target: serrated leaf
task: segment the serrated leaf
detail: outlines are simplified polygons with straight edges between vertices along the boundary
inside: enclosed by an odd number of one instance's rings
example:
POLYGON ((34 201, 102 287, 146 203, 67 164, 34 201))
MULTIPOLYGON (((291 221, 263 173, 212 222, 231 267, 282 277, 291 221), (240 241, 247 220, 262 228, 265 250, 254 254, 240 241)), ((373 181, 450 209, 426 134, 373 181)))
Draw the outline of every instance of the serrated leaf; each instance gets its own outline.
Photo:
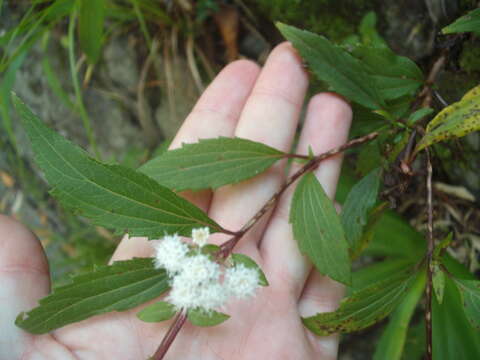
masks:
POLYGON ((433 144, 454 138, 460 138, 472 132, 480 130, 480 96, 479 92, 480 86, 471 90, 458 102, 446 107, 431 120, 427 126, 426 133, 417 146, 415 151, 417 152, 433 144))
POLYGON ((423 74, 419 67, 413 61, 408 58, 397 55, 387 47, 377 47, 358 45, 351 50, 352 55, 361 61, 366 69, 371 78, 375 83, 381 97, 385 100, 391 100, 396 99, 405 95, 412 95, 423 84, 423 74))
POLYGON ((301 252, 307 255, 319 272, 345 284, 351 283, 350 261, 348 251, 348 245, 342 227, 340 219, 331 200, 327 196, 320 183, 312 173, 308 173, 301 178, 295 190, 291 204, 290 215, 290 222, 293 227, 293 233, 301 252))
POLYGON ((356 250, 359 246, 359 242, 362 237, 364 227, 367 223, 368 217, 370 211, 376 203, 380 184, 381 168, 376 168, 352 187, 343 206, 341 216, 341 221, 345 235, 352 252, 356 252, 356 250))
POLYGON ((447 34, 465 32, 473 32, 480 35, 480 9, 476 9, 461 17, 451 24, 443 28, 442 31, 443 34, 447 34))
POLYGON ((88 61, 92 64, 96 63, 99 59, 103 36, 103 31, 105 15, 105 0, 80 0, 79 13, 79 35, 80 45, 87 57, 88 61))
POLYGON ((79 212, 84 216, 93 220, 95 224, 115 229, 119 232, 127 232, 132 236, 145 236, 151 238, 161 237, 168 233, 176 233, 189 237, 193 228, 208 226, 213 233, 221 228, 200 209, 143 174, 122 166, 103 164, 89 157, 87 153, 44 125, 40 119, 34 115, 18 97, 13 96, 14 103, 30 139, 37 163, 42 168, 48 181, 53 188, 52 193, 66 206, 79 212))
MULTIPOLYGON (((465 316, 464 309, 459 291, 452 279, 448 275, 445 279, 445 285, 443 301, 440 305, 435 297, 432 298, 432 328, 433 350, 433 356, 435 360, 468 359, 480 359, 480 332, 472 326, 465 316)), ((447 269, 452 273, 452 269, 447 269)))
POLYGON ((230 318, 230 316, 226 314, 214 311, 205 312, 204 310, 200 309, 189 309, 188 312, 188 319, 193 325, 203 327, 208 327, 215 326, 222 323, 230 318))
POLYGON ((317 335, 324 336, 336 333, 347 333, 363 329, 378 322, 390 314, 393 309, 401 302, 405 294, 410 288, 415 277, 412 277, 409 271, 394 276, 384 281, 378 282, 355 293, 340 302, 340 308, 334 312, 324 313, 320 313, 314 316, 303 319, 304 325, 310 330, 317 335))
POLYGON ((398 257, 389 257, 382 260, 356 270, 352 275, 352 286, 347 288, 347 294, 348 296, 381 281, 389 279, 396 274, 400 273, 411 267, 415 266, 416 263, 409 259, 398 257))
POLYGON ((221 137, 217 139, 205 139, 193 144, 184 144, 181 148, 169 151, 151 160, 138 169, 153 178, 166 187, 178 191, 187 190, 214 189, 224 185, 237 183, 259 174, 266 170, 286 154, 264 144, 245 139, 221 137))
POLYGON ((133 308, 157 297, 166 291, 169 287, 169 282, 166 272, 162 269, 155 269, 152 260, 148 258, 138 258, 130 260, 115 262, 111 265, 99 267, 88 273, 73 277, 71 284, 54 289, 53 293, 39 301, 39 306, 26 313, 21 313, 16 320, 16 325, 31 333, 38 334, 46 333, 69 324, 83 320, 93 316, 113 311, 123 311, 133 308))
POLYGON ((277 27, 285 38, 290 41, 307 63, 317 77, 331 86, 333 90, 343 95, 349 99, 374 110, 384 108, 385 104, 379 92, 363 64, 343 49, 334 45, 324 37, 313 33, 280 23, 277 23, 277 27))
POLYGON ((432 266, 432 283, 435 295, 439 304, 442 304, 445 284, 445 275, 438 263, 434 262, 431 266, 432 266))
POLYGON ((464 308, 465 314, 470 322, 476 329, 480 329, 480 281, 474 280, 469 280, 454 278, 455 283, 460 291, 463 301, 464 308))
POLYGON ((231 257, 234 265, 241 264, 242 264, 247 268, 251 268, 257 270, 259 274, 259 285, 264 286, 268 286, 269 284, 267 279, 263 271, 253 259, 246 255, 238 253, 235 253, 231 255, 231 257))
POLYGON ((424 270, 421 273, 417 275, 417 278, 407 293, 402 301, 394 311, 390 317, 388 324, 383 333, 376 348, 373 360, 401 360, 407 336, 407 333, 409 329, 410 321, 423 294, 426 281, 426 276, 424 270))
POLYGON ((175 306, 167 302, 160 301, 146 307, 137 313, 137 317, 141 320, 145 322, 160 322, 165 321, 171 319, 175 315, 176 311, 175 306))

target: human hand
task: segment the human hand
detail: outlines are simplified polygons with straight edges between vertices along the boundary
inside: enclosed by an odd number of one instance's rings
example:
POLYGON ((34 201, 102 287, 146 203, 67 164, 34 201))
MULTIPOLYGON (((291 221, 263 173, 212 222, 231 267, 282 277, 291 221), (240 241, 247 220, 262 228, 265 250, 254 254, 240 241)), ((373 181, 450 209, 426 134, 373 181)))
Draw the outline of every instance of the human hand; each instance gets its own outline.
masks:
MULTIPOLYGON (((270 286, 259 290, 255 298, 230 304, 225 312, 233 316, 228 321, 212 328, 199 328, 186 324, 166 355, 166 359, 186 360, 315 359, 336 359, 338 341, 336 337, 318 337, 310 333, 302 324, 300 317, 336 309, 343 292, 342 286, 312 270, 311 263, 299 252, 288 221, 288 207, 294 190, 289 188, 275 208, 242 238, 235 250, 250 256, 260 265, 269 280, 270 286)), ((14 325, 16 315, 35 306, 38 299, 48 294, 50 284, 47 261, 40 244, 33 234, 10 218, 0 215, 0 360, 64 359, 145 359, 153 354, 171 323, 143 323, 136 318, 137 309, 98 316, 59 329, 50 334, 37 336, 26 333, 14 325)), ((300 60, 290 45, 285 43, 275 48, 261 71, 256 64, 243 60, 232 63, 223 70, 204 93, 176 136, 171 147, 178 147, 184 142, 194 142, 201 138, 214 138, 220 136, 236 136, 262 142, 283 151, 290 151, 308 83, 300 60)), ((281 161, 261 175, 236 185, 222 187, 213 193, 208 191, 182 194, 188 199, 207 212, 210 217, 227 229, 238 230, 257 212, 285 180, 285 162, 281 161)), ((351 119, 351 110, 343 100, 332 94, 319 94, 310 100, 303 129, 296 152, 306 154, 309 145, 317 155, 346 142, 351 119)), ((322 162, 315 173, 330 198, 334 195, 341 165, 341 156, 337 155, 322 162)), ((152 248, 146 239, 125 236, 111 260, 151 256, 152 248)), ((219 244, 228 239, 223 233, 210 236, 211 242, 219 244)), ((299 168, 294 163, 291 172, 299 168)))

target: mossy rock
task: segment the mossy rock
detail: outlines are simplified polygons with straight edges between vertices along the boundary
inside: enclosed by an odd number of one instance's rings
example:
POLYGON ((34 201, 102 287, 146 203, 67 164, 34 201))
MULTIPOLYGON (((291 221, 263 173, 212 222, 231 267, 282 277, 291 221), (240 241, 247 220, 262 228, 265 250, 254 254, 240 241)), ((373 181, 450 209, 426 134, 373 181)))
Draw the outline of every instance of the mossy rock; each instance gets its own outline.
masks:
POLYGON ((476 72, 480 72, 480 42, 477 38, 477 40, 469 41, 464 43, 462 52, 460 56, 459 63, 462 70, 469 74, 476 72))
POLYGON ((340 42, 356 31, 359 22, 364 14, 368 11, 373 9, 373 1, 363 0, 347 0, 339 2, 338 0, 263 0, 255 1, 249 0, 250 4, 257 7, 261 14, 273 21, 281 21, 325 36, 335 42, 340 42))

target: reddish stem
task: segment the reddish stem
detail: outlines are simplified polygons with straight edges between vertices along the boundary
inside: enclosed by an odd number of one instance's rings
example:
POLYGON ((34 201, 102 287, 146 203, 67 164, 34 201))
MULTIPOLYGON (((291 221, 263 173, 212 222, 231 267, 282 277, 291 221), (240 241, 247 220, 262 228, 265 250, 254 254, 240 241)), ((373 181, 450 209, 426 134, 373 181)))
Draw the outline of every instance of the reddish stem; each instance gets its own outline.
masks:
POLYGON ((160 345, 155 353, 151 358, 153 360, 162 360, 166 354, 174 340, 183 326, 186 321, 187 317, 187 311, 183 309, 177 313, 174 321, 167 332, 162 341, 160 345))

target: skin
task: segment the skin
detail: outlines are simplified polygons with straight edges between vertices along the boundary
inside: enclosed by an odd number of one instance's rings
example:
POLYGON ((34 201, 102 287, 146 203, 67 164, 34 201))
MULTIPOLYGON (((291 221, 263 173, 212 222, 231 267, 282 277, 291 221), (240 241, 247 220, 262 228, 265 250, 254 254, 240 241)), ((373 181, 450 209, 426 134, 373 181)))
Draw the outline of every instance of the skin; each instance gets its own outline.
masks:
MULTIPOLYGON (((270 282, 270 286, 259 290, 255 298, 230 304, 224 311, 233 316, 226 322, 213 328, 196 328, 186 323, 165 358, 187 360, 251 360, 255 359, 300 360, 336 359, 338 343, 337 336, 317 337, 303 327, 300 317, 335 310, 343 294, 343 287, 312 270, 311 264, 298 250, 288 220, 288 210, 295 184, 282 197, 276 208, 260 221, 240 242, 234 252, 246 253, 259 263, 270 282)), ((154 353, 171 322, 153 324, 140 322, 135 316, 141 307, 126 312, 105 314, 65 327, 47 335, 33 336, 16 327, 14 321, 16 315, 35 306, 38 300, 49 293, 50 283, 47 260, 38 239, 21 224, 9 217, 0 214, 0 359, 38 360, 43 359, 145 359, 154 353)), ((250 61, 240 60, 229 64, 209 86, 185 121, 172 144, 172 148, 179 147, 182 142, 194 142, 201 138, 236 136, 259 141, 284 151, 291 149, 308 83, 308 77, 302 67, 300 59, 289 43, 282 43, 274 49, 262 69, 250 61)), ((265 173, 253 179, 212 192, 182 193, 185 197, 206 211, 216 221, 227 229, 238 230, 260 208, 285 180, 285 162, 280 162, 265 173)), ((335 94, 323 93, 310 98, 302 132, 296 152, 307 155, 309 144, 317 155, 346 142, 351 119, 351 110, 347 103, 335 94)), ((321 163, 315 174, 330 197, 334 195, 341 165, 341 156, 335 156, 321 163)), ((124 237, 111 261, 152 255, 152 250, 146 239, 124 237)), ((227 240, 228 236, 215 234, 210 238, 211 242, 219 244, 227 240)), ((301 165, 294 164, 292 173, 301 165)))

